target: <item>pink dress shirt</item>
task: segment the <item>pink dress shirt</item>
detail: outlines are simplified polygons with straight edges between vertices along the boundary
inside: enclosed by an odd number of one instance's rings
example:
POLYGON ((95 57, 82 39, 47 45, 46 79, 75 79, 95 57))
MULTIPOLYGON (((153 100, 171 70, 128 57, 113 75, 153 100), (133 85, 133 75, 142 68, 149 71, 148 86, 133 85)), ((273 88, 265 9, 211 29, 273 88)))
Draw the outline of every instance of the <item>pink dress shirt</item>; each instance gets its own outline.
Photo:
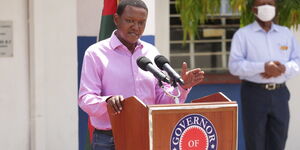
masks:
MULTIPOLYGON (((125 47, 113 33, 111 37, 105 40, 99 42, 92 45, 86 50, 83 62, 80 85, 78 102, 80 107, 89 115, 92 124, 96 129, 107 130, 111 129, 111 125, 107 111, 107 104, 105 100, 111 96, 116 95, 121 95, 125 98, 135 96, 142 100, 146 105, 159 104, 165 104, 174 103, 174 99, 165 94, 159 86, 156 78, 149 72, 144 71, 137 66, 136 59, 141 56, 145 56, 153 62, 155 56, 159 54, 158 50, 150 44, 139 40, 133 54, 125 47)), ((181 94, 180 99, 180 103, 184 102, 188 94, 189 90, 185 90, 179 87, 181 94)), ((173 87, 169 86, 168 89, 170 92, 175 91, 173 87)))

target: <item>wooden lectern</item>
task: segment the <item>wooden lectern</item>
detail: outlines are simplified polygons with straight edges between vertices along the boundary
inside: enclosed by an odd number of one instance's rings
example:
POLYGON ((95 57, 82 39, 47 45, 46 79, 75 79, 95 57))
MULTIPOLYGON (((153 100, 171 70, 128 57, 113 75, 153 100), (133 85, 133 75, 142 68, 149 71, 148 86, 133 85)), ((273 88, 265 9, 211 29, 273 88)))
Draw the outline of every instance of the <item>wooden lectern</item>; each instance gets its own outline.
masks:
POLYGON ((189 146, 194 148, 200 144, 204 139, 192 139, 198 136, 206 137, 206 144, 206 148, 199 148, 211 150, 215 149, 220 150, 237 150, 237 115, 238 111, 237 107, 237 103, 230 100, 221 93, 216 93, 211 95, 194 100, 190 103, 180 104, 169 104, 149 105, 145 105, 142 101, 135 97, 126 98, 122 103, 123 109, 120 114, 115 114, 111 106, 108 107, 116 148, 116 150, 169 150, 190 149, 181 147, 189 146), (201 133, 206 132, 212 134, 212 126, 215 128, 215 135, 206 135, 201 133), (195 127, 190 126, 188 132, 183 127, 193 124, 199 124, 195 127), (202 116, 207 119, 206 121, 195 117, 195 115, 202 116), (189 140, 186 145, 180 143, 179 140, 181 141, 189 140), (214 142, 214 145, 207 145, 207 142, 214 142), (202 130, 199 126, 205 127, 202 130), (177 136, 179 137, 173 137, 173 135, 177 136), (196 127, 197 130, 193 131, 196 127), (185 120, 182 118, 186 117, 185 120), (199 132, 200 134, 195 134, 199 132))

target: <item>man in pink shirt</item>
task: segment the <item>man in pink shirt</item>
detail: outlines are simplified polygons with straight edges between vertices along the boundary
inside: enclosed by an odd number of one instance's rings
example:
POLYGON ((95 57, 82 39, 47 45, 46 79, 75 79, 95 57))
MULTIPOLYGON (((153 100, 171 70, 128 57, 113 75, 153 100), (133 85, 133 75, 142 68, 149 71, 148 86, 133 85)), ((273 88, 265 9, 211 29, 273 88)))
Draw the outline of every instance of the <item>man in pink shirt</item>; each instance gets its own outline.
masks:
MULTIPOLYGON (((95 128, 92 144, 93 150, 114 150, 114 145, 109 116, 107 110, 107 105, 112 105, 117 114, 122 110, 121 101, 126 97, 135 96, 142 100, 146 105, 157 104, 165 104, 174 103, 174 99, 166 94, 160 87, 156 78, 149 72, 144 71, 137 66, 136 61, 138 57, 143 56, 147 57, 153 62, 155 56, 159 55, 158 50, 153 46, 139 39, 144 31, 147 18, 148 10, 144 2, 140 0, 122 0, 118 6, 117 12, 114 16, 114 21, 117 28, 108 39, 99 42, 91 46, 86 50, 83 62, 80 85, 78 102, 80 107, 89 115, 92 124, 95 128)), ((181 76, 185 84, 179 87, 181 94, 179 98, 180 103, 184 103, 190 88, 200 83, 204 77, 204 72, 198 68, 188 71, 186 63, 183 63, 181 76)), ((175 91, 173 87, 169 86, 167 91, 171 92, 175 91)))

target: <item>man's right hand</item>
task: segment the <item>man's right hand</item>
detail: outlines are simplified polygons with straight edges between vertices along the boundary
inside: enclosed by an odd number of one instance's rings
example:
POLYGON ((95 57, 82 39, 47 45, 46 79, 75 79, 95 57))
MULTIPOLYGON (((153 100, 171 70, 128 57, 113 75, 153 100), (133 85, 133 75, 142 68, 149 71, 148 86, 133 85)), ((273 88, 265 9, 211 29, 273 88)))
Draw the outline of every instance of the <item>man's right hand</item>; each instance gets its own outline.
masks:
POLYGON ((272 77, 277 77, 284 73, 286 69, 285 70, 285 66, 278 61, 268 61, 270 62, 266 62, 265 65, 265 72, 260 74, 262 75, 261 76, 264 78, 268 79, 272 77))
POLYGON ((122 109, 121 101, 125 100, 124 99, 123 96, 119 95, 115 96, 113 96, 107 99, 106 102, 113 107, 113 108, 115 112, 116 113, 120 113, 122 109))

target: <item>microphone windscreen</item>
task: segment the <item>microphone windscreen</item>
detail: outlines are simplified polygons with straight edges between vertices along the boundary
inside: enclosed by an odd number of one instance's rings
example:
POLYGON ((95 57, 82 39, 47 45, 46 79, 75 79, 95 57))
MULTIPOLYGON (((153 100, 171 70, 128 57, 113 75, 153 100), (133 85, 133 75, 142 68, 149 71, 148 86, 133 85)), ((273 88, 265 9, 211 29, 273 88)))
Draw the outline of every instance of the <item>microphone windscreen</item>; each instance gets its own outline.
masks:
POLYGON ((156 65, 159 67, 157 68, 161 68, 159 69, 163 70, 163 65, 166 63, 170 64, 169 63, 169 62, 167 58, 162 55, 157 55, 154 60, 156 65))
POLYGON ((152 64, 151 60, 144 56, 142 56, 138 58, 136 62, 137 62, 137 64, 142 70, 147 71, 146 67, 148 64, 152 64))

